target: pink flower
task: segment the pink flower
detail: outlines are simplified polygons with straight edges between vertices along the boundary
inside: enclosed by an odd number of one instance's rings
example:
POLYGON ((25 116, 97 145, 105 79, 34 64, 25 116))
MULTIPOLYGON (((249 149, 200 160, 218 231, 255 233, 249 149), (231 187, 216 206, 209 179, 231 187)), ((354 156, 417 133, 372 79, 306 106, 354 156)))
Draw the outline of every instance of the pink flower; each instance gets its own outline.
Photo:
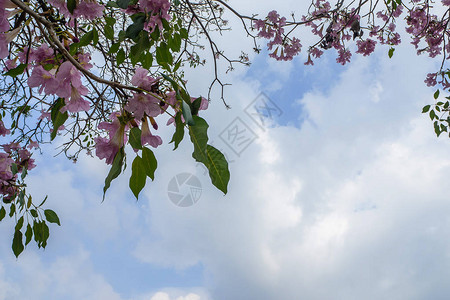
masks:
POLYGON ((106 164, 112 164, 116 155, 120 149, 124 144, 125 139, 124 134, 124 130, 125 126, 121 124, 116 131, 113 137, 109 140, 105 138, 101 137, 96 137, 94 140, 96 144, 96 155, 101 159, 105 158, 106 164))
POLYGON ((98 126, 99 129, 104 129, 108 131, 109 139, 101 137, 97 137, 93 140, 96 142, 96 155, 101 159, 105 158, 107 164, 112 164, 117 153, 127 140, 125 134, 126 126, 119 121, 118 117, 120 114, 119 112, 115 112, 110 115, 112 122, 101 122, 98 126))
POLYGON ((10 156, 6 153, 0 153, 0 179, 6 181, 11 180, 13 177, 13 175, 11 171, 11 164, 14 163, 14 160, 10 158, 10 156))
POLYGON ((1 33, 0 36, 0 59, 2 59, 6 58, 9 54, 9 48, 8 50, 9 42, 8 43, 7 38, 6 34, 1 33))
POLYGON ((335 60, 339 63, 343 65, 344 65, 348 62, 350 62, 350 59, 352 55, 350 51, 346 49, 340 49, 338 52, 338 58, 335 60))
POLYGON ((376 41, 369 39, 364 40, 366 41, 358 40, 357 42, 358 50, 355 52, 358 53, 363 54, 363 56, 367 56, 371 54, 374 50, 375 49, 376 41))
POLYGON ((76 88, 82 85, 81 82, 81 75, 79 71, 73 66, 71 62, 67 61, 60 65, 57 75, 56 73, 56 78, 59 83, 58 91, 57 89, 56 95, 63 98, 69 98, 71 95, 73 85, 76 88))
POLYGON ((3 70, 4 72, 15 68, 17 67, 16 59, 9 59, 5 61, 5 66, 3 70))
POLYGON ((435 86, 437 83, 436 79, 437 77, 437 73, 428 73, 427 76, 426 80, 424 81, 427 85, 429 87, 435 86))
POLYGON ((52 74, 44 69, 41 65, 39 65, 34 67, 31 76, 27 79, 28 86, 32 88, 40 86, 39 93, 42 93, 43 89, 46 95, 54 94, 58 91, 59 83, 52 74))
POLYGON ((136 71, 131 80, 131 83, 136 86, 145 90, 150 91, 151 91, 152 86, 156 84, 159 80, 159 78, 156 79, 150 76, 148 76, 148 72, 145 68, 137 67, 136 71))
POLYGON ((159 100, 151 95, 140 93, 134 93, 132 98, 129 101, 125 107, 126 110, 134 114, 134 115, 137 120, 141 120, 144 116, 144 113, 151 117, 155 117, 161 114, 161 108, 159 104, 159 100))
MULTIPOLYGON (((18 149, 19 159, 19 166, 28 168, 26 169, 29 170, 30 170, 36 167, 35 163, 34 165, 35 160, 31 158, 31 154, 32 155, 27 149, 20 149, 19 151, 18 149)), ((21 171, 21 168, 19 168, 19 171, 21 171)))
POLYGON ((47 44, 43 44, 35 50, 33 52, 31 58, 32 61, 36 61, 38 63, 44 62, 45 63, 49 63, 54 62, 54 50, 50 48, 47 44))
POLYGON ((38 142, 31 140, 30 140, 28 145, 27 148, 30 149, 30 150, 34 148, 34 149, 38 149, 39 147, 39 146, 38 142))
POLYGON ((156 135, 152 135, 150 131, 147 119, 148 118, 144 118, 142 125, 141 129, 142 127, 141 143, 143 147, 146 143, 147 144, 155 148, 162 144, 162 138, 156 135))
POLYGON ((78 54, 78 60, 83 67, 87 70, 91 69, 93 66, 93 65, 89 63, 91 59, 91 57, 90 53, 87 53, 83 54, 78 54))
POLYGON ((90 102, 83 99, 84 98, 80 95, 87 95, 89 91, 86 87, 82 86, 78 88, 78 89, 72 86, 72 91, 71 96, 69 101, 68 102, 66 97, 65 99, 66 105, 59 110, 62 112, 68 111, 72 113, 76 113, 82 111, 89 111, 90 107, 90 102))
POLYGON ((5 136, 10 134, 10 130, 5 127, 4 124, 2 120, 0 120, 0 134, 1 136, 5 136))
POLYGON ((73 13, 74 18, 81 17, 82 17, 89 20, 92 20, 103 15, 103 11, 105 8, 104 6, 99 4, 95 2, 89 2, 83 1, 79 3, 78 3, 73 13))
POLYGON ((8 11, 5 10, 5 3, 8 1, 2 0, 0 2, 0 32, 5 32, 9 30, 10 29, 10 25, 8 19, 8 15, 9 15, 8 11))

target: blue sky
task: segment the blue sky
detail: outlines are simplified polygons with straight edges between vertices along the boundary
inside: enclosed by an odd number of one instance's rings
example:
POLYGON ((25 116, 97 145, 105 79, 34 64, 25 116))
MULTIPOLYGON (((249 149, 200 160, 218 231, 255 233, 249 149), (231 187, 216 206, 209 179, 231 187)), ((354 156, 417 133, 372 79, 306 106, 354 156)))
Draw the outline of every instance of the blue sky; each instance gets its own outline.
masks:
MULTIPOLYGON (((98 159, 82 156, 76 165, 59 156, 51 145, 44 147, 44 155, 35 155, 38 167, 29 174, 29 185, 35 199, 49 195, 47 205, 59 213, 62 227, 51 226, 51 236, 46 251, 39 250, 31 243, 17 261, 10 248, 13 227, 10 221, 1 221, 0 234, 4 240, 0 247, 0 299, 142 299, 155 300, 310 299, 443 299, 449 294, 450 244, 447 239, 450 229, 448 189, 444 180, 450 176, 449 138, 435 138, 430 120, 420 113, 422 106, 430 102, 434 91, 423 84, 427 72, 435 70, 435 62, 417 56, 407 43, 396 51, 393 59, 387 58, 387 49, 379 48, 369 59, 354 55, 352 64, 342 67, 334 62, 335 54, 331 51, 313 67, 303 66, 304 56, 287 63, 276 63, 263 54, 255 58, 250 69, 240 69, 225 78, 234 85, 225 89, 231 110, 226 110, 220 100, 215 99, 203 115, 210 123, 209 136, 212 143, 226 154, 230 162, 231 177, 228 194, 224 196, 215 189, 191 157, 192 149, 187 136, 175 153, 168 144, 173 128, 162 126, 158 130, 166 143, 154 151, 159 163, 154 182, 149 182, 137 203, 128 188, 129 170, 114 182, 105 201, 101 204, 102 188, 108 167, 98 159), (174 206, 167 194, 168 184, 173 177, 184 172, 192 174, 201 181, 202 195, 195 205, 185 208, 174 206), (261 127, 245 112, 263 92, 281 109, 281 114, 261 127), (253 134, 245 148, 227 144, 226 134, 237 119, 253 134)), ((188 72, 189 84, 193 94, 206 92, 205 68, 188 72)), ((263 1, 259 9, 268 11, 271 3, 263 1)), ((280 4, 288 12, 293 5, 287 1, 280 4)), ((233 51, 240 45, 223 43, 233 51)), ((224 41, 236 40, 234 36, 225 36, 224 41)))

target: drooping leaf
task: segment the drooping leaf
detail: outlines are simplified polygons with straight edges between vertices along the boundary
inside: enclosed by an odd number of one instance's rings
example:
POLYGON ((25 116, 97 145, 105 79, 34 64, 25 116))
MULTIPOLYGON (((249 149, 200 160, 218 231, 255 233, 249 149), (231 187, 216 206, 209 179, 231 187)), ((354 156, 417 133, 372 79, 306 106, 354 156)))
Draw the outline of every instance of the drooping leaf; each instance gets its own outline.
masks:
POLYGON ((131 190, 137 199, 140 192, 144 187, 146 182, 146 178, 147 176, 144 164, 142 158, 137 155, 132 164, 132 173, 129 182, 129 186, 131 190))
POLYGON ((206 154, 207 152, 207 162, 206 166, 209 171, 209 175, 214 186, 215 186, 225 194, 227 193, 227 188, 230 177, 230 173, 228 167, 228 163, 224 155, 218 150, 211 145, 207 145, 206 154))
POLYGON ((189 105, 184 101, 182 103, 182 113, 185 120, 188 125, 195 125, 195 121, 194 121, 192 113, 189 105))
POLYGON ((15 256, 18 257, 24 249, 23 240, 23 236, 21 231, 20 230, 16 230, 14 234, 12 245, 12 249, 15 256))
POLYGON ((201 105, 202 99, 202 97, 199 97, 193 101, 192 104, 192 115, 198 115, 198 112, 201 105))
POLYGON ((182 121, 180 112, 177 112, 176 116, 175 117, 175 124, 176 128, 171 141, 169 142, 172 143, 173 141, 174 145, 174 149, 173 150, 177 149, 180 142, 183 140, 184 136, 184 124, 182 121))
POLYGON ((129 142, 131 146, 135 149, 142 149, 141 138, 141 134, 142 134, 140 129, 136 127, 134 127, 130 130, 129 137, 129 142))
POLYGON ((205 120, 197 116, 192 116, 195 121, 195 125, 189 126, 189 130, 190 138, 194 146, 194 150, 192 155, 194 159, 199 162, 203 162, 205 164, 207 161, 206 154, 206 150, 208 139, 207 133, 208 125, 205 120))
POLYGON ((58 98, 56 102, 53 105, 51 112, 51 118, 53 125, 53 130, 51 134, 51 140, 53 140, 56 136, 59 127, 63 125, 68 118, 68 114, 67 111, 63 113, 62 114, 60 110, 65 104, 64 98, 58 98))
POLYGON ((391 59, 394 53, 395 49, 396 48, 390 48, 388 52, 389 59, 390 57, 391 59))
POLYGON ((55 223, 61 226, 59 218, 56 213, 52 210, 51 209, 47 209, 45 210, 44 211, 45 217, 47 221, 51 223, 55 223))
POLYGON ((16 231, 21 230, 22 227, 24 223, 24 219, 22 215, 17 222, 15 226, 15 229, 16 231))
POLYGON ((153 152, 149 149, 145 147, 143 147, 142 152, 142 160, 145 172, 147 176, 154 180, 154 174, 157 168, 157 161, 155 156, 153 152))
POLYGON ((122 171, 122 167, 124 159, 125 156, 123 146, 118 152, 115 157, 111 168, 105 180, 105 185, 103 189, 104 194, 103 195, 103 200, 104 202, 106 192, 109 187, 110 187, 111 181, 118 177, 122 171))
POLYGON ((30 224, 27 224, 27 228, 25 234, 25 245, 29 245, 27 244, 31 241, 33 233, 32 232, 32 228, 30 224))

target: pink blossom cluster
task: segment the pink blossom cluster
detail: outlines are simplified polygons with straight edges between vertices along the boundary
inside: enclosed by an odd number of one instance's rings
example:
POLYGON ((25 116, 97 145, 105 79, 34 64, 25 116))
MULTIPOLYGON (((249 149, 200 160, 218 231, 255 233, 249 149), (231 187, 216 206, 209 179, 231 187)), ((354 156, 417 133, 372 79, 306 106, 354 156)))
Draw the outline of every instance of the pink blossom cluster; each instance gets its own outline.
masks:
MULTIPOLYGON (((119 111, 114 113, 110 116, 111 122, 101 122, 97 128, 108 131, 108 137, 98 137, 94 139, 96 146, 96 155, 101 159, 105 159, 107 164, 112 164, 117 153, 124 146, 127 141, 127 134, 131 128, 140 126, 141 132, 141 146, 148 145, 155 148, 161 145, 162 141, 161 137, 152 133, 150 126, 154 130, 158 130, 158 125, 155 118, 164 113, 170 106, 176 113, 181 111, 181 100, 178 100, 175 91, 170 91, 163 93, 158 90, 158 86, 160 78, 155 78, 151 77, 145 68, 137 67, 135 73, 130 81, 133 85, 143 90, 143 92, 134 93, 125 106, 123 111, 119 111)), ((204 110, 208 108, 208 102, 205 98, 201 98, 199 110, 204 110)), ((174 118, 170 118, 166 125, 174 123, 174 118)), ((192 97, 191 102, 195 101, 197 98, 192 97)), ((183 116, 182 121, 184 122, 183 116)))
POLYGON ((443 71, 439 71, 441 72, 428 73, 426 78, 424 81, 427 85, 428 87, 432 87, 437 85, 441 85, 444 89, 449 90, 450 90, 450 83, 448 80, 448 73, 443 71))
MULTIPOLYGON (((18 176, 24 169, 29 170, 33 169, 36 165, 34 163, 34 159, 31 158, 31 154, 25 147, 21 147, 19 143, 13 142, 8 144, 0 145, 4 152, 0 152, 0 193, 2 196, 4 202, 10 201, 15 198, 18 192, 18 183, 17 185, 18 176), (15 164, 16 172, 13 171, 13 164, 15 164)), ((0 120, 1 124, 1 128, 3 124, 0 120)))
POLYGON ((275 50, 269 55, 277 60, 281 60, 285 61, 292 60, 294 56, 298 54, 301 50, 302 45, 300 44, 300 40, 297 38, 290 39, 286 37, 283 37, 284 32, 284 28, 283 28, 286 24, 286 18, 281 16, 275 11, 271 11, 268 15, 265 20, 255 20, 255 29, 259 31, 258 36, 263 37, 270 40, 267 45, 269 50, 271 50, 276 46, 275 50))
POLYGON ((128 7, 124 12, 130 15, 133 15, 137 13, 142 12, 146 13, 147 17, 146 21, 144 25, 144 29, 150 33, 154 31, 157 26, 162 33, 163 29, 163 25, 162 20, 170 21, 171 17, 169 13, 171 6, 169 0, 139 0, 137 4, 128 7))
MULTIPOLYGON (((63 112, 67 111, 71 113, 75 113, 83 111, 89 111, 90 107, 90 103, 81 96, 88 95, 89 91, 82 83, 82 73, 69 61, 65 61, 58 68, 56 64, 51 70, 46 70, 43 66, 56 63, 53 51, 47 45, 43 44, 38 49, 25 49, 19 56, 19 60, 24 63, 25 58, 28 52, 29 62, 33 63, 31 74, 27 81, 29 87, 34 88, 39 88, 39 92, 48 95, 55 95, 65 99, 66 104, 61 111, 63 112)), ((81 65, 88 69, 92 67, 89 54, 79 54, 78 59, 81 65)))
POLYGON ((105 8, 104 5, 99 4, 94 0, 77 1, 76 7, 71 14, 68 9, 66 0, 48 0, 47 2, 53 6, 58 9, 58 11, 66 17, 71 19, 70 25, 74 25, 73 20, 80 17, 88 20, 92 20, 96 18, 101 17, 105 8))
POLYGON ((430 57, 435 57, 442 53, 442 44, 444 40, 444 32, 447 25, 438 19, 436 15, 431 15, 428 11, 429 8, 426 4, 421 7, 416 7, 409 12, 409 16, 407 18, 407 26, 406 30, 413 38, 412 44, 418 49, 418 54, 427 51, 430 57), (423 39, 428 46, 419 50, 419 44, 423 39))

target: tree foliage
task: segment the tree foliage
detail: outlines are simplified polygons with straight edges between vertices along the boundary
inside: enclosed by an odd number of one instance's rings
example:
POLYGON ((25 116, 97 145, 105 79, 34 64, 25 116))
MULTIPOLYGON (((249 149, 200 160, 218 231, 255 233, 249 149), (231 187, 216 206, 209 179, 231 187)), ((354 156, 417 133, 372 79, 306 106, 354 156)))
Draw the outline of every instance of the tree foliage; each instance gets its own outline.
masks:
MULTIPOLYGON (((18 256, 33 237, 38 246, 45 248, 49 234, 48 223, 61 224, 57 214, 44 206, 45 200, 37 206, 26 191, 25 177, 35 166, 31 153, 43 144, 57 140, 62 153, 75 163, 80 153, 94 154, 111 167, 105 179, 104 196, 114 179, 121 174, 128 158, 131 162, 130 189, 137 199, 149 179, 153 180, 158 165, 153 150, 164 142, 156 133, 164 115, 169 117, 168 125, 173 126, 172 142, 176 151, 187 131, 193 146, 193 158, 208 169, 212 184, 226 194, 230 175, 224 155, 208 143, 208 123, 199 114, 208 107, 212 88, 217 84, 221 89, 220 96, 226 106, 221 72, 232 70, 235 64, 249 65, 248 55, 243 52, 239 57, 230 58, 221 49, 211 32, 230 30, 223 14, 228 11, 242 23, 241 28, 254 43, 254 51, 260 52, 259 39, 264 39, 270 56, 277 60, 290 61, 303 50, 299 35, 307 29, 315 36, 315 43, 308 45, 306 65, 311 65, 327 51, 337 51, 336 62, 345 65, 353 55, 369 56, 378 45, 385 45, 390 58, 394 56, 396 46, 404 39, 397 30, 399 24, 404 25, 418 54, 425 54, 442 61, 440 70, 426 75, 425 84, 448 90, 450 73, 445 63, 450 49, 448 24, 450 0, 434 4, 428 0, 350 1, 340 0, 334 3, 323 0, 313 0, 308 10, 299 18, 294 14, 287 18, 272 10, 265 17, 243 15, 223 0, 118 0, 114 1, 92 0, 0 0, 0 56, 2 73, 0 87, 1 102, 0 135, 8 139, 0 152, 1 207, 0 220, 7 215, 16 221, 12 245, 14 254, 18 256), (183 69, 204 64, 209 59, 213 62, 214 76, 205 97, 189 94, 183 69), (227 62, 228 70, 220 70, 218 59, 227 62), (127 158, 126 148, 134 149, 133 157, 127 158)), ((429 113, 437 135, 449 132, 449 97, 440 97, 439 89, 434 95, 436 102, 423 107, 423 113, 429 113)))

